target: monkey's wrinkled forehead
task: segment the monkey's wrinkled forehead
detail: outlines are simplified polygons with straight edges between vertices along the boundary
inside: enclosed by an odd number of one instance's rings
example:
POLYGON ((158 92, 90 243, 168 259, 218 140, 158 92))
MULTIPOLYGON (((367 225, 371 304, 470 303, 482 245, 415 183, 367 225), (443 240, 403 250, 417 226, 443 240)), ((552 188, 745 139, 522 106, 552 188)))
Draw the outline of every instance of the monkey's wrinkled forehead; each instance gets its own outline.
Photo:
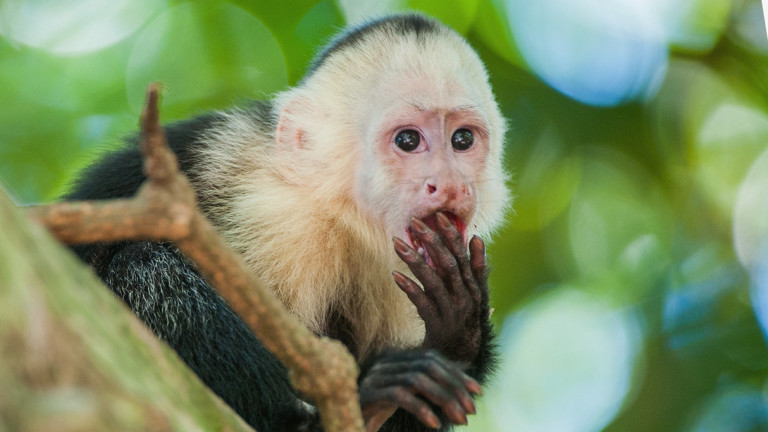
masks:
POLYGON ((438 21, 416 14, 389 16, 372 21, 346 31, 334 39, 316 58, 310 70, 299 85, 282 96, 282 101, 303 98, 308 118, 319 118, 337 125, 368 125, 371 119, 380 118, 377 112, 402 110, 404 105, 424 107, 449 112, 468 106, 476 107, 486 119, 494 136, 503 137, 504 122, 492 91, 486 70, 479 56, 461 35, 438 21))

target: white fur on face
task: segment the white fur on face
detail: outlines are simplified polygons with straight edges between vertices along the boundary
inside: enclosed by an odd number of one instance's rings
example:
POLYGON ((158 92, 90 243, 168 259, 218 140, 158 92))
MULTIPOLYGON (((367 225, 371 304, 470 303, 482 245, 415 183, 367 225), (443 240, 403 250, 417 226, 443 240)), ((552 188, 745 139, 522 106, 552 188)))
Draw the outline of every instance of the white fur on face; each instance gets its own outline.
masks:
POLYGON ((370 43, 372 53, 365 58, 369 63, 357 61, 344 55, 336 68, 344 68, 360 80, 343 82, 356 90, 343 92, 340 96, 355 94, 355 98, 341 105, 351 109, 342 115, 350 125, 349 135, 355 148, 354 182, 351 187, 358 204, 384 225, 388 234, 408 240, 404 234, 410 216, 425 216, 437 210, 448 210, 460 216, 467 225, 467 239, 476 233, 486 239, 501 223, 510 199, 505 183, 508 178, 501 165, 505 125, 488 83, 486 73, 477 56, 459 36, 449 30, 428 40, 407 39, 386 42, 373 39, 370 43), (396 148, 393 142, 396 132, 404 129, 418 130, 426 144, 425 151, 406 153, 396 148), (449 140, 458 128, 470 128, 477 142, 466 152, 453 152, 449 140), (423 193, 427 183, 437 187, 465 191, 462 199, 437 202, 423 193))

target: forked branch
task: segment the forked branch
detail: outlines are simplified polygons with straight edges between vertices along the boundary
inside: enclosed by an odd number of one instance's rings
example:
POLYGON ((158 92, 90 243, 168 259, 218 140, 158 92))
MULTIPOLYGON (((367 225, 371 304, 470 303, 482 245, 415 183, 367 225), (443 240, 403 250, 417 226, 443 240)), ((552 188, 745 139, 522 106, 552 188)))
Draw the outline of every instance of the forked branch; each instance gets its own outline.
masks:
POLYGON ((293 386, 317 404, 325 431, 362 431, 363 427, 357 391, 357 366, 353 358, 340 342, 326 338, 318 338, 284 308, 282 304, 252 272, 240 256, 227 245, 197 207, 194 191, 186 178, 179 170, 177 158, 168 146, 164 131, 159 122, 158 105, 158 85, 151 85, 148 91, 147 103, 142 115, 140 144, 144 158, 144 171, 147 178, 134 198, 95 202, 66 202, 30 208, 27 214, 47 227, 52 234, 66 244, 136 240, 171 241, 196 264, 200 272, 265 345, 289 370, 293 386))

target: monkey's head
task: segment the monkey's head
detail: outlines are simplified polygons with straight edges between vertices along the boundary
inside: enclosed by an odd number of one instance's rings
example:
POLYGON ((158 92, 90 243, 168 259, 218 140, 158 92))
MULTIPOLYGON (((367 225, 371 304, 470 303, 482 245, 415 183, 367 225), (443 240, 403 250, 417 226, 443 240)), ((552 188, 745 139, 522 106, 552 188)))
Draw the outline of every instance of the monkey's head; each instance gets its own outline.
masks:
POLYGON ((437 211, 445 212, 467 241, 474 233, 486 238, 500 223, 509 200, 502 163, 502 152, 505 124, 489 84, 487 74, 479 58, 462 37, 438 22, 416 15, 402 15, 374 21, 340 35, 321 53, 300 86, 280 96, 277 107, 280 111, 276 137, 277 148, 285 148, 297 177, 307 187, 342 196, 383 226, 388 235, 402 238, 418 249, 408 231, 410 216, 420 217, 435 229, 437 211))

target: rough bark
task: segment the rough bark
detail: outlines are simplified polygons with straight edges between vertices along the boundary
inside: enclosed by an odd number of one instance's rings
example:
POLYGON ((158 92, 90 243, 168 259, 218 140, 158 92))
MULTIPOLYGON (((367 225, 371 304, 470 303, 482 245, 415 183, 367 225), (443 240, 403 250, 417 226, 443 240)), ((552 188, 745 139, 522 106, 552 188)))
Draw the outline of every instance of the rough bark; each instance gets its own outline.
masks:
POLYGON ((128 431, 251 430, 229 407, 217 398, 184 364, 169 347, 159 340, 72 254, 41 227, 31 223, 0 189, 0 351, 0 431, 82 431, 101 430, 128 431))

